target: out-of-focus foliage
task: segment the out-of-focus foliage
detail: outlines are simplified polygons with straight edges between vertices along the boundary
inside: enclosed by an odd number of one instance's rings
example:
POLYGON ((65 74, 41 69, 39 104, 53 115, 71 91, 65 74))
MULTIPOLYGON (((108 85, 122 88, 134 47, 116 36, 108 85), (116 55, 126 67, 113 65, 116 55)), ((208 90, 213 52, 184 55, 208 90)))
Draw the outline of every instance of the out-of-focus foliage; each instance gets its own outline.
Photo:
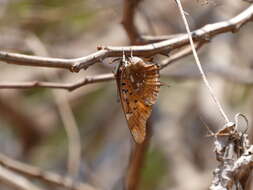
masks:
POLYGON ((8 12, 6 19, 2 20, 1 24, 6 26, 6 24, 21 25, 23 30, 26 30, 30 32, 33 32, 37 35, 44 35, 49 32, 58 33, 55 36, 55 40, 59 39, 60 37, 64 39, 71 37, 71 35, 77 34, 81 32, 84 32, 88 25, 92 23, 93 16, 95 16, 96 12, 93 8, 89 6, 86 1, 75 0, 71 1, 60 1, 56 0, 48 1, 40 1, 23 0, 19 1, 10 1, 5 11, 8 12))
POLYGON ((142 171, 142 182, 141 186, 143 190, 151 190, 155 188, 159 187, 160 183, 164 181, 164 180, 168 181, 171 179, 165 179, 165 175, 168 171, 167 170, 168 160, 166 159, 164 154, 155 147, 153 147, 153 149, 148 152, 146 156, 147 159, 144 165, 144 167, 142 171))

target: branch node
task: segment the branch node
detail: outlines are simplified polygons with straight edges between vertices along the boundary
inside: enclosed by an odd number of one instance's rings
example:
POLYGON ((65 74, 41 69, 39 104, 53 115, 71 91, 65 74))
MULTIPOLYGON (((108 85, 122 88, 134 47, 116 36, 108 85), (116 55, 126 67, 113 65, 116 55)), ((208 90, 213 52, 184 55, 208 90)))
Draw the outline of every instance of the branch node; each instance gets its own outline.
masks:
MULTIPOLYGON (((78 72, 80 71, 79 67, 79 63, 77 63, 73 64, 70 68, 70 71, 73 72, 79 73, 78 72)), ((85 69, 84 67, 85 71, 87 68, 85 69)))
POLYGON ((97 50, 101 50, 105 48, 101 45, 98 45, 97 48, 97 50))

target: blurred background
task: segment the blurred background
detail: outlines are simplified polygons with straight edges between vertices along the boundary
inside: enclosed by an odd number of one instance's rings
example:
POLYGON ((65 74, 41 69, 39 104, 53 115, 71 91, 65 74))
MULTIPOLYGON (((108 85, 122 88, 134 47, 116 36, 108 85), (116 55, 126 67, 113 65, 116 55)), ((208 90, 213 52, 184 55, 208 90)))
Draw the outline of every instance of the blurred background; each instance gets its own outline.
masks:
MULTIPOLYGON (((122 189, 122 184, 127 168, 132 145, 132 138, 128 129, 117 95, 116 82, 108 82, 88 85, 71 92, 53 91, 49 89, 36 88, 27 90, 0 90, 0 152, 23 162, 51 171, 66 175, 69 150, 69 141, 59 109, 59 104, 68 102, 72 110, 69 114, 75 117, 69 119, 75 123, 79 130, 81 139, 81 160, 77 179, 90 184, 101 189, 122 189)), ((192 56, 188 56, 170 65, 161 72, 161 80, 171 86, 161 88, 159 99, 153 110, 153 133, 142 172, 140 189, 145 190, 158 189, 175 189, 179 190, 188 189, 207 189, 212 179, 212 172, 217 164, 213 150, 213 137, 206 137, 207 133, 205 123, 215 132, 225 124, 201 79, 192 56)), ((97 45, 129 45, 129 39, 121 24, 123 5, 123 0, 0 0, 0 51, 64 58, 80 57, 96 51, 97 45)), ((240 112, 246 115, 251 122, 253 114, 253 102, 252 97, 253 39, 253 24, 249 23, 236 33, 228 33, 220 35, 199 50, 200 59, 214 89, 226 112, 232 121, 235 114, 240 112)), ((143 0, 138 7, 136 15, 136 22, 142 34, 155 35, 169 35, 186 32, 177 8, 175 1, 151 0, 143 0)), ((108 63, 112 60, 105 60, 103 63, 96 64, 85 71, 74 73, 57 69, 48 69, 5 64, 1 62, 0 69, 0 82, 50 81, 63 83, 74 82, 85 77, 112 72, 113 66, 108 63)), ((183 2, 192 30, 214 22, 227 20, 235 16, 249 5, 244 1, 214 0, 209 3, 185 0, 183 2)), ((250 122, 248 133, 252 139, 253 133, 250 122)), ((1 189, 9 189, 3 183, 1 189)), ((45 189, 55 189, 49 186, 45 189)))

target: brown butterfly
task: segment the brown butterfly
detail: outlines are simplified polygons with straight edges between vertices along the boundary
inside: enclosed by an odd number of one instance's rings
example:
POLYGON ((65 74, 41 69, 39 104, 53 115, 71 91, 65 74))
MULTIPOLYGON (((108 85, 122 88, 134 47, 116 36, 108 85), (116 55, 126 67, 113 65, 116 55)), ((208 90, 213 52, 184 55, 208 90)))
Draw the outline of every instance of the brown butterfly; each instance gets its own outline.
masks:
POLYGON ((146 123, 151 114, 152 109, 152 105, 156 102, 160 88, 161 84, 159 78, 160 78, 159 71, 159 66, 154 64, 148 64, 144 62, 141 58, 137 57, 132 57, 126 58, 123 54, 123 59, 119 64, 115 74, 116 79, 118 88, 118 92, 126 120, 127 120, 128 126, 134 139, 136 143, 141 143, 145 140, 146 132, 146 123))

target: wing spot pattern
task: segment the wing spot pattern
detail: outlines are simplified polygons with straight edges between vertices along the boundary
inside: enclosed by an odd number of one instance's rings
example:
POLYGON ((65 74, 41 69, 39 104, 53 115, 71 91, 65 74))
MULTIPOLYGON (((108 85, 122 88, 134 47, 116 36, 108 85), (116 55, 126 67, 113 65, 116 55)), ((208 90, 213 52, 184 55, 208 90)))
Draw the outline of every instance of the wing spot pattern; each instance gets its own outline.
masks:
POLYGON ((146 132, 146 120, 150 117, 152 109, 152 105, 156 102, 158 95, 160 87, 159 72, 159 66, 152 64, 148 64, 139 58, 137 59, 127 58, 128 64, 121 64, 115 75, 117 83, 122 106, 129 128, 134 139, 136 143, 141 143, 145 140, 146 132), (135 61, 130 62, 134 59, 135 61))

